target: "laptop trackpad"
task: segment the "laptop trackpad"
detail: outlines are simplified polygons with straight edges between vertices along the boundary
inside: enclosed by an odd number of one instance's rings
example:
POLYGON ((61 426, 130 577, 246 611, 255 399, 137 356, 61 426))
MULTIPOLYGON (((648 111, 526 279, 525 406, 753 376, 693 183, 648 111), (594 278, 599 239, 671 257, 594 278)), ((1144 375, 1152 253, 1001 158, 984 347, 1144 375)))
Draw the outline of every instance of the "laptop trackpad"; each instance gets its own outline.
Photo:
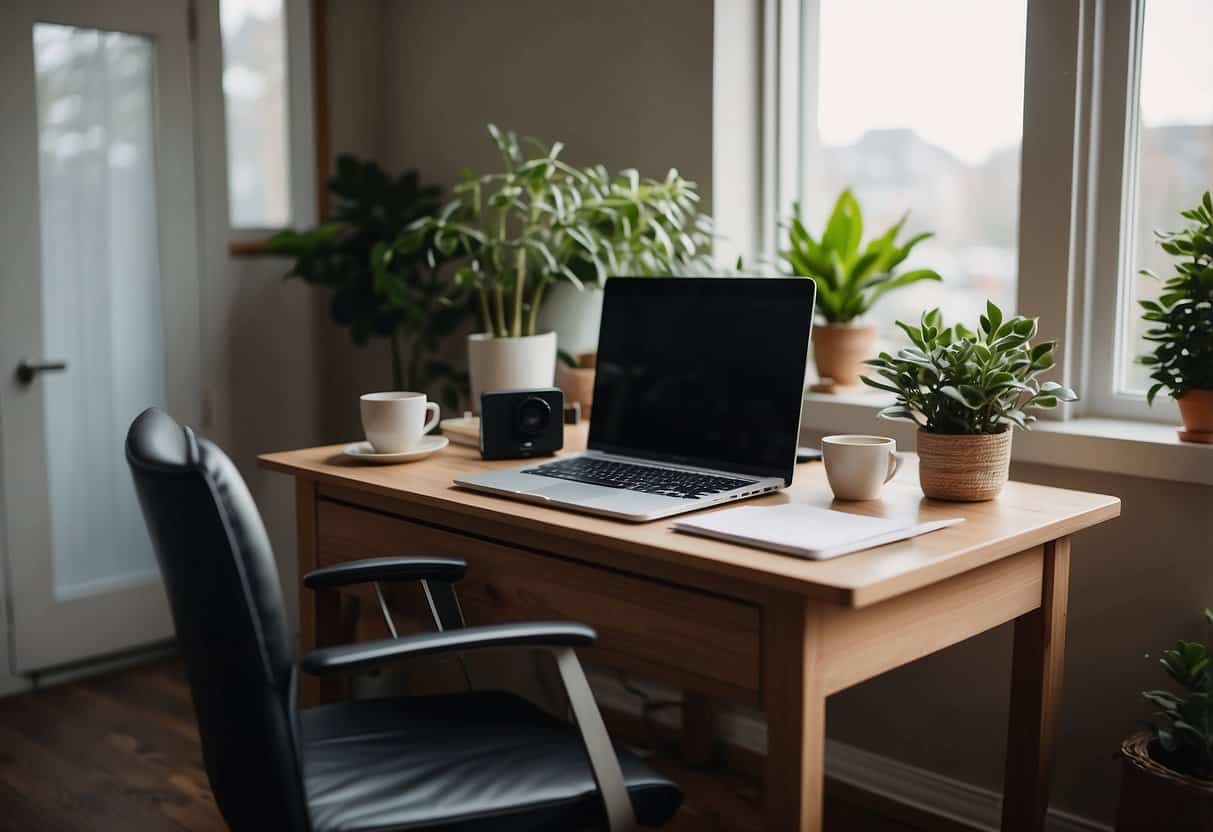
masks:
POLYGON ((570 482, 558 482, 558 483, 540 488, 528 488, 526 493, 562 502, 586 503, 595 499, 601 499, 616 490, 600 486, 570 482))
POLYGON ((686 502, 674 498, 628 490, 569 482, 528 492, 556 501, 624 514, 644 515, 677 506, 681 507, 686 502))

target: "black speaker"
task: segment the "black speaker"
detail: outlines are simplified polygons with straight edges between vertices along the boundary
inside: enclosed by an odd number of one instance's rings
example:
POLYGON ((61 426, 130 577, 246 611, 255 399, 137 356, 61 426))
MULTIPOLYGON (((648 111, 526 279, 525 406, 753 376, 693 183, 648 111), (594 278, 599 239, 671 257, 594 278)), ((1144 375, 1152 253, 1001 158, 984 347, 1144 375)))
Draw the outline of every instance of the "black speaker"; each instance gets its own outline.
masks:
POLYGON ((557 387, 531 390, 514 390, 483 392, 481 396, 480 419, 480 446, 482 457, 487 460, 516 459, 551 455, 563 447, 563 393, 557 387))

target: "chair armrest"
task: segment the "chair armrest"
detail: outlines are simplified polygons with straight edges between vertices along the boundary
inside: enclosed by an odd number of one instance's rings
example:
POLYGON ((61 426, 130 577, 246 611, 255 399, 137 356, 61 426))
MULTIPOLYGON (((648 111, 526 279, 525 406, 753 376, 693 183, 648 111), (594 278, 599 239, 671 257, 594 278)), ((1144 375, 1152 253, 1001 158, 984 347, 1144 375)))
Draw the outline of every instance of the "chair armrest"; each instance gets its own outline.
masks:
POLYGON ((314 590, 338 587, 353 584, 401 580, 434 580, 452 583, 462 579, 466 572, 466 562, 460 558, 440 557, 381 557, 347 562, 310 572, 303 579, 304 586, 314 590))
POLYGON ((547 649, 553 653, 604 807, 610 832, 637 832, 637 822, 618 759, 583 671, 573 648, 592 645, 597 635, 591 627, 572 622, 532 622, 528 623, 475 627, 421 634, 316 650, 304 657, 299 666, 305 672, 316 675, 353 670, 411 656, 482 648, 526 647, 547 649))
POLYGON ((299 666, 304 672, 314 675, 323 675, 335 672, 352 671, 400 659, 437 653, 475 649, 514 647, 575 647, 592 645, 596 638, 596 632, 590 627, 572 622, 535 622, 489 626, 469 627, 318 649, 304 656, 299 666))

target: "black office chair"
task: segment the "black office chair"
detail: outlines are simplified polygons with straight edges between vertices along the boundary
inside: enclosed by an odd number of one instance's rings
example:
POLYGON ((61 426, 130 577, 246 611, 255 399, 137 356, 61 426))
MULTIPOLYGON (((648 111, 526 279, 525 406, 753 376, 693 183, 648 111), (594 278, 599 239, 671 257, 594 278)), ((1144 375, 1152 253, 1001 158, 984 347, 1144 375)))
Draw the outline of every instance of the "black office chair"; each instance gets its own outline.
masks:
POLYGON ((217 803, 231 830, 243 831, 336 832, 569 830, 663 825, 679 809, 682 791, 629 754, 612 746, 573 648, 592 644, 596 634, 586 626, 566 621, 463 628, 451 584, 463 576, 465 563, 452 558, 382 558, 328 568, 304 578, 312 588, 397 580, 421 580, 447 603, 433 607, 440 631, 316 650, 296 664, 292 659, 274 558, 261 518, 240 474, 222 451, 158 409, 148 409, 133 422, 127 438, 126 454, 161 568, 192 693, 208 776, 217 803), (511 693, 489 690, 347 702, 298 711, 295 700, 298 671, 319 675, 358 670, 413 656, 483 648, 541 649, 554 654, 576 723, 575 729, 511 693))

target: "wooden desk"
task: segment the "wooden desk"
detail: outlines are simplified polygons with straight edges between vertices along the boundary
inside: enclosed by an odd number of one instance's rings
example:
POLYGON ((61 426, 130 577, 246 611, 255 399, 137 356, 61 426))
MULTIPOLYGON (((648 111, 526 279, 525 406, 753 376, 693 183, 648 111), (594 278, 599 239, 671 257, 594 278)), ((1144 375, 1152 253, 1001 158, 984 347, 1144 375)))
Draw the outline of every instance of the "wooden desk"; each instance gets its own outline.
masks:
MULTIPOLYGON (((1011 702, 1003 824, 1005 830, 1043 830, 1061 683, 1071 534, 1120 514, 1118 498, 1012 482, 996 501, 973 504, 940 503, 923 499, 912 460, 878 501, 834 506, 858 513, 928 519, 962 515, 965 523, 924 536, 819 563, 676 533, 668 520, 638 525, 572 513, 455 489, 453 476, 485 467, 518 464, 482 462, 475 450, 453 446, 426 461, 378 468, 351 464, 332 446, 263 455, 263 466, 296 476, 299 573, 346 560, 383 555, 432 554, 463 556, 470 566, 458 589, 470 624, 556 618, 582 621, 596 628, 600 642, 583 656, 589 662, 624 669, 687 690, 693 716, 711 698, 763 707, 769 724, 765 785, 766 829, 819 830, 822 805, 826 696, 1014 619, 1011 702)), ((304 650, 339 639, 340 602, 336 595, 303 592, 300 609, 304 650)), ((832 505, 821 464, 799 465, 792 489, 748 502, 755 505, 793 501, 832 505)), ((585 430, 567 430, 566 448, 584 448, 585 430)), ((316 702, 327 693, 314 687, 304 697, 316 702)))

